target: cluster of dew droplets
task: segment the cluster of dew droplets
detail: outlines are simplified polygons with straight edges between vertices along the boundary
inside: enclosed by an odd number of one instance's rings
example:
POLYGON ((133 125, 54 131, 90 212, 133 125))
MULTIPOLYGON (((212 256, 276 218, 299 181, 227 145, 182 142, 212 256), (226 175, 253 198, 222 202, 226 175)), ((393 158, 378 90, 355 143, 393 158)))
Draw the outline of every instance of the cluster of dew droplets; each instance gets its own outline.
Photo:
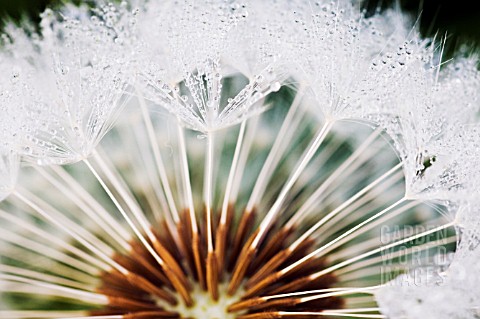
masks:
POLYGON ((180 96, 181 103, 185 105, 193 116, 199 116, 198 120, 204 125, 205 129, 213 126, 219 111, 222 88, 222 81, 220 58, 225 49, 225 39, 233 27, 242 21, 242 16, 237 3, 230 3, 211 1, 205 5, 199 6, 193 3, 189 3, 185 12, 181 14, 179 19, 170 27, 171 34, 168 39, 172 47, 173 59, 183 76, 187 92, 180 96))
MULTIPOLYGON (((362 93, 357 100, 358 105, 368 105, 368 109, 362 110, 368 119, 382 126, 392 138, 395 146, 405 166, 408 197, 416 197, 420 193, 431 193, 428 197, 444 197, 460 189, 467 189, 465 182, 466 171, 460 173, 461 169, 473 169, 468 165, 460 165, 460 156, 456 156, 456 160, 438 161, 447 148, 435 147, 445 142, 453 144, 447 133, 449 129, 458 133, 462 123, 476 112, 472 102, 477 100, 478 91, 471 89, 479 86, 477 71, 468 75, 468 79, 459 80, 460 72, 456 75, 454 70, 461 67, 448 64, 443 71, 446 75, 442 77, 440 70, 442 55, 442 45, 417 38, 412 35, 395 49, 387 48, 374 57, 370 70, 362 82, 362 93), (452 105, 450 98, 454 95, 458 95, 457 103, 452 105), (455 169, 457 165, 462 168, 455 169)), ((469 63, 460 59, 458 64, 469 63)), ((463 149, 473 149, 464 145, 463 149)), ((465 156, 464 151, 457 153, 465 156)))
POLYGON ((28 87, 25 82, 29 79, 35 70, 25 61, 33 61, 38 48, 39 36, 35 34, 29 35, 25 32, 12 25, 5 25, 5 32, 1 38, 3 50, 0 56, 0 72, 3 76, 0 82, 0 113, 2 117, 1 121, 0 138, 0 199, 2 200, 8 196, 14 189, 19 172, 20 160, 19 152, 23 150, 29 151, 29 147, 22 144, 25 133, 32 129, 25 122, 25 116, 22 107, 25 102, 30 100, 31 94, 28 87), (22 51, 17 49, 22 47, 22 51))
MULTIPOLYGON (((372 59, 379 57, 386 45, 384 32, 377 25, 382 25, 382 21, 374 18, 365 18, 364 13, 356 12, 357 8, 333 2, 331 3, 317 3, 309 10, 295 10, 291 18, 295 22, 296 32, 303 35, 297 44, 298 62, 303 72, 298 76, 305 78, 313 90, 315 97, 319 102, 320 110, 326 117, 335 119, 350 118, 364 118, 371 112, 371 107, 365 106, 360 100, 372 99, 379 91, 376 85, 386 84, 386 82, 371 81, 375 73, 386 73, 390 71, 372 68, 372 59)), ((393 54, 387 54, 386 61, 392 58, 393 54)))
MULTIPOLYGON (((12 60, 14 64, 19 65, 25 76, 19 75, 18 84, 14 87, 16 98, 15 103, 22 115, 20 131, 21 139, 19 143, 21 147, 20 153, 26 158, 41 164, 61 164, 77 161, 87 156, 109 128, 121 106, 127 81, 126 71, 121 68, 127 68, 128 57, 123 55, 123 51, 115 48, 118 44, 114 41, 113 30, 104 27, 104 23, 98 19, 90 19, 87 14, 77 19, 58 16, 48 9, 42 16, 42 30, 43 40, 39 41, 35 50, 31 50, 28 59, 22 57, 12 60)), ((21 50, 22 42, 12 41, 12 49, 21 50)))
POLYGON ((106 4, 91 10, 93 10, 94 14, 90 16, 91 23, 104 32, 107 37, 112 39, 116 44, 128 47, 131 50, 139 49, 135 45, 133 41, 137 33, 137 17, 139 13, 139 8, 132 8, 128 2, 123 1, 118 5, 111 3, 106 4))
POLYGON ((406 175, 413 196, 417 196, 453 199, 457 198, 461 199, 469 198, 480 188, 475 176, 479 173, 477 162, 479 157, 478 146, 479 129, 475 119, 479 106, 475 103, 479 97, 478 90, 472 89, 480 85, 480 78, 477 71, 470 72, 466 71, 467 77, 463 73, 464 68, 472 65, 472 59, 459 59, 455 62, 445 67, 439 75, 434 68, 431 75, 426 81, 430 81, 423 91, 414 91, 422 88, 422 83, 417 81, 417 87, 410 89, 423 103, 413 103, 408 97, 404 99, 408 105, 403 108, 409 112, 403 115, 403 123, 411 123, 403 129, 404 138, 407 142, 405 152, 407 168, 406 175), (455 104, 451 100, 452 95, 456 97, 455 104))
MULTIPOLYGON (((267 63, 254 75, 246 74, 251 82, 243 88, 235 96, 224 97, 223 82, 227 69, 232 67, 228 63, 230 52, 244 52, 247 44, 242 36, 244 30, 249 28, 247 5, 236 1, 222 1, 212 0, 200 5, 189 1, 184 5, 173 4, 169 9, 170 15, 163 14, 155 20, 155 32, 161 40, 162 46, 157 48, 155 43, 146 43, 151 56, 139 79, 147 97, 153 100, 175 115, 183 125, 201 132, 217 130, 240 122, 245 118, 261 110, 261 105, 254 107, 256 103, 270 93, 280 89, 281 82, 273 67, 267 63)), ((150 4, 153 8, 148 9, 161 14, 162 4, 150 4)), ((261 49, 255 46, 250 52, 261 49)), ((143 35, 144 41, 149 40, 148 36, 143 35)))
MULTIPOLYGON (((7 89, 0 91, 0 111, 2 115, 2 123, 0 131, 0 200, 2 200, 8 196, 16 183, 17 176, 19 168, 19 159, 15 150, 16 148, 16 142, 18 139, 19 123, 14 119, 20 115, 9 106, 14 102, 13 94, 10 90, 7 89)), ((17 79, 20 75, 18 70, 16 70, 10 79, 17 79)))

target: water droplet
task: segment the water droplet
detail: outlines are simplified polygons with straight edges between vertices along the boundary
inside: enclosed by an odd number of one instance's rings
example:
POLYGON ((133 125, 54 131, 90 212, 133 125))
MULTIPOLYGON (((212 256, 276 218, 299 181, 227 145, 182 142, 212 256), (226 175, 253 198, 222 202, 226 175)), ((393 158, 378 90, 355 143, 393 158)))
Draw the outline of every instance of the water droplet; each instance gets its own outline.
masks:
POLYGON ((271 85, 271 90, 272 92, 276 92, 280 90, 281 86, 282 85, 278 82, 276 82, 271 85))
POLYGON ((168 94, 169 93, 172 91, 170 87, 166 84, 163 84, 161 88, 161 90, 168 94))
POLYGON ((66 75, 68 74, 70 69, 69 68, 68 66, 62 65, 60 67, 60 71, 62 75, 66 75))
POLYGON ((17 71, 14 71, 11 78, 11 82, 14 83, 18 82, 20 75, 21 74, 17 71))

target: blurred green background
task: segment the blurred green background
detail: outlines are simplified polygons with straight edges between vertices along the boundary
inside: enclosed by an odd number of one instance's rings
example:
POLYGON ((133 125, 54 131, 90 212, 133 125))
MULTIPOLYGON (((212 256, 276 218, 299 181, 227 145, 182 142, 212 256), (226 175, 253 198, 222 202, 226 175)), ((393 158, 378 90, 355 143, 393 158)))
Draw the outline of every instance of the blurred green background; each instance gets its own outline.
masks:
MULTIPOLYGON (((472 48, 480 49, 480 0, 368 0, 363 2, 367 9, 372 10, 378 7, 384 8, 398 5, 401 9, 410 14, 415 18, 420 17, 419 22, 422 33, 426 36, 430 36, 437 33, 443 37, 446 33, 448 37, 447 48, 451 53, 455 50, 462 44, 467 44, 472 48)), ((63 0, 0 0, 0 18, 2 22, 6 21, 6 17, 11 17, 16 20, 23 16, 29 17, 31 19, 38 19, 39 12, 43 11, 47 5, 59 5, 63 0)))

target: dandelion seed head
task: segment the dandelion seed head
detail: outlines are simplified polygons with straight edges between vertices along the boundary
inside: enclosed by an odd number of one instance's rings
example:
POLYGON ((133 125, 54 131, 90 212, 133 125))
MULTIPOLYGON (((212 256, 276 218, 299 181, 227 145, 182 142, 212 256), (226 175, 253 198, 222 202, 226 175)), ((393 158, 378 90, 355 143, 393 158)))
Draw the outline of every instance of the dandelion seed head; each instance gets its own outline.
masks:
POLYGON ((478 139, 477 117, 479 78, 474 56, 443 62, 443 42, 421 38, 412 23, 395 9, 369 15, 350 2, 260 1, 184 1, 101 3, 93 7, 68 5, 59 11, 44 11, 38 35, 31 27, 7 27, 0 56, 0 71, 10 76, 0 79, 0 107, 6 123, 0 132, 0 244, 0 280, 2 298, 8 301, 0 316, 14 319, 43 318, 149 319, 216 316, 241 319, 319 316, 424 317, 469 316, 476 311, 475 280, 464 286, 461 270, 476 271, 478 228, 474 198, 478 187, 478 139), (454 310, 445 301, 465 296, 454 310), (419 287, 404 284, 421 279, 419 287))

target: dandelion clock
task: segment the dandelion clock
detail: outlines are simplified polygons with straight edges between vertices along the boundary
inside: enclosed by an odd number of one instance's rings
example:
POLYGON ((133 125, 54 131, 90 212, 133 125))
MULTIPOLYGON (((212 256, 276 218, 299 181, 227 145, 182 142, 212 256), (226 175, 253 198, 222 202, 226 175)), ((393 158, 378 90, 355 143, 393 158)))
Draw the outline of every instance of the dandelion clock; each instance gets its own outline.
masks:
POLYGON ((0 52, 2 125, 0 151, 0 318, 13 319, 73 318, 94 319, 217 318, 259 319, 266 318, 471 318, 479 317, 475 278, 468 277, 477 271, 478 224, 476 195, 478 191, 478 94, 480 87, 476 57, 465 54, 447 62, 443 57, 443 39, 421 39, 410 20, 395 10, 368 14, 349 1, 314 2, 290 1, 181 0, 177 1, 128 1, 64 7, 42 13, 40 27, 7 25, 0 52))

